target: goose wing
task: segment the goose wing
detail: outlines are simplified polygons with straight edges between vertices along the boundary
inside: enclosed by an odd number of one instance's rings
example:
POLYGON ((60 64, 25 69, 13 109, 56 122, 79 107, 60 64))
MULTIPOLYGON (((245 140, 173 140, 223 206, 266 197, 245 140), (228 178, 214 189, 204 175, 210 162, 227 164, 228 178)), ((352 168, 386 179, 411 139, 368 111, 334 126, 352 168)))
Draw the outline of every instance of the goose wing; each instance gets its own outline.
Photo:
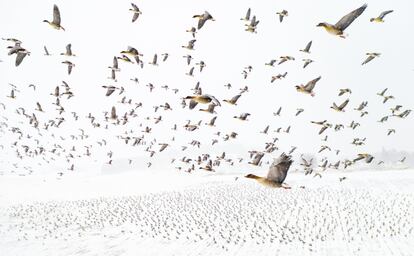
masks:
POLYGON ((61 21, 61 18, 59 9, 57 5, 55 3, 53 10, 53 21, 52 23, 59 25, 60 25, 61 21))
POLYGON ((342 31, 346 29, 351 23, 363 13, 367 6, 367 4, 364 4, 364 5, 346 15, 339 20, 335 25, 336 28, 342 31))

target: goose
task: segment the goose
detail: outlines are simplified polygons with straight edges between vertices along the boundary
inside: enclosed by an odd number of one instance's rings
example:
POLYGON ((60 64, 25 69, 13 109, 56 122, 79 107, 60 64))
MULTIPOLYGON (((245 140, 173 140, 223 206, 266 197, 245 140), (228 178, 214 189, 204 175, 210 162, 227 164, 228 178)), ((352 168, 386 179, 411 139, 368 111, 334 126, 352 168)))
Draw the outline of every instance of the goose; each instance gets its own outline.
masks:
POLYGON ((286 178, 287 174, 288 171, 293 161, 290 156, 287 155, 283 153, 282 154, 279 158, 275 159, 270 167, 266 178, 264 177, 260 177, 253 174, 248 174, 244 177, 256 180, 258 182, 263 185, 268 187, 279 188, 290 189, 290 187, 284 185, 283 183, 286 178))
POLYGON ((385 11, 381 12, 381 13, 378 17, 372 18, 371 17, 370 22, 383 23, 384 21, 385 16, 393 12, 393 10, 389 10, 385 11))
POLYGON ((364 65, 371 61, 375 58, 380 56, 382 54, 378 53, 366 53, 367 57, 368 56, 361 65, 364 65))
POLYGON ((132 23, 135 22, 142 13, 139 8, 138 8, 136 4, 132 3, 131 4, 132 8, 131 8, 128 10, 133 12, 132 23))
POLYGON ((316 27, 323 27, 329 33, 333 35, 336 35, 342 38, 345 38, 344 30, 357 18, 364 12, 367 7, 367 4, 364 4, 364 5, 353 11, 343 17, 334 25, 324 22, 319 23, 316 27))
POLYGON ((300 50, 302 52, 306 53, 310 53, 310 49, 312 45, 312 41, 308 42, 308 43, 305 48, 300 50))
POLYGON ((297 91, 300 92, 307 94, 310 94, 313 98, 315 95, 313 91, 313 90, 316 84, 321 78, 321 76, 318 77, 310 81, 305 85, 297 85, 296 88, 297 91))
POLYGON ((66 51, 65 53, 61 53, 60 55, 69 56, 76 56, 76 55, 72 53, 71 46, 70 42, 69 45, 68 43, 66 47, 66 51))
POLYGON ((279 15, 279 19, 280 23, 283 22, 284 17, 287 17, 288 16, 288 12, 287 10, 283 10, 280 12, 275 13, 278 15, 279 15))
POLYGON ((44 20, 42 21, 48 23, 50 26, 58 30, 62 29, 64 32, 65 30, 61 25, 61 18, 59 9, 57 5, 55 4, 53 8, 53 19, 52 21, 44 20))
POLYGON ((198 22, 197 29, 199 30, 203 27, 207 20, 210 20, 215 21, 211 14, 209 12, 205 11, 203 14, 199 15, 194 15, 193 18, 198 18, 198 22))

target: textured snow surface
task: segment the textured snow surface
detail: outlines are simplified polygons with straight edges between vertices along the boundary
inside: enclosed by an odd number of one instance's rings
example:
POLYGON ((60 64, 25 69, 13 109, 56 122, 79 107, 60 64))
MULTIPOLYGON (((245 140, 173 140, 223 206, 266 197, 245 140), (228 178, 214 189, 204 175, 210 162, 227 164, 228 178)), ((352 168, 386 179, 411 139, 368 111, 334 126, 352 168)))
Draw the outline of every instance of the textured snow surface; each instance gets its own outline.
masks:
MULTIPOLYGON (((245 179, 227 179, 198 184, 194 187, 175 190, 159 191, 123 196, 110 196, 70 200, 56 200, 24 201, 18 204, 4 205, 0 210, 0 255, 208 255, 414 255, 414 195, 403 180, 413 181, 414 172, 395 177, 395 172, 377 173, 374 179, 383 180, 379 188, 372 190, 362 178, 369 173, 359 175, 355 173, 343 182, 331 182, 329 186, 322 186, 325 182, 314 179, 308 181, 321 185, 302 189, 297 186, 290 190, 267 188, 245 179), (405 189, 396 189, 395 182, 400 182, 405 189)), ((299 178, 291 183, 301 182, 299 178)))

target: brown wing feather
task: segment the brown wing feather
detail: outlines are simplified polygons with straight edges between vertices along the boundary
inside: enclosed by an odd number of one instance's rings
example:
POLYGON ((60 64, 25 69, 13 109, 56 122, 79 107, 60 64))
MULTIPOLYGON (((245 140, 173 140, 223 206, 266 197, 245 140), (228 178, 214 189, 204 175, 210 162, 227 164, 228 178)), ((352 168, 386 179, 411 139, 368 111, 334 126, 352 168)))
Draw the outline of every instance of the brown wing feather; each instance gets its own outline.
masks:
POLYGON ((336 28, 342 31, 346 29, 351 23, 363 13, 367 6, 367 4, 364 4, 364 5, 357 9, 351 12, 340 19, 335 25, 336 28))

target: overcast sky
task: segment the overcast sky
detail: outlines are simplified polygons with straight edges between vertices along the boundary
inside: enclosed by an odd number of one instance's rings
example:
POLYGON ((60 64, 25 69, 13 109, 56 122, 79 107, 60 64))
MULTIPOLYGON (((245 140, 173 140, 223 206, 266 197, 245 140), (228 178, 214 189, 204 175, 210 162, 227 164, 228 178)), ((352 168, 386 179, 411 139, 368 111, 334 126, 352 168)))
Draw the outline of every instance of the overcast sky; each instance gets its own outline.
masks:
MULTIPOLYGON (((344 15, 365 3, 360 1, 209 1, 180 0, 174 1, 144 1, 135 2, 143 13, 135 23, 131 23, 130 1, 4 1, 0 6, 0 36, 18 38, 31 53, 18 68, 14 66, 15 56, 7 56, 9 42, 1 41, 0 62, 0 101, 8 106, 0 114, 7 119, 8 128, 3 127, 0 142, 4 147, 1 161, 8 166, 18 160, 14 157, 16 148, 9 145, 16 140, 10 133, 10 127, 17 127, 39 139, 41 144, 50 149, 55 142, 69 147, 76 145, 79 154, 85 154, 83 146, 94 145, 92 160, 100 166, 107 160, 106 153, 112 149, 115 158, 146 156, 145 147, 131 148, 115 137, 133 129, 133 136, 141 136, 141 130, 147 125, 153 128, 153 133, 145 136, 147 143, 157 137, 157 143, 165 142, 171 145, 158 160, 169 166, 169 158, 206 153, 215 154, 224 151, 235 157, 248 158, 247 150, 262 150, 265 143, 278 136, 279 152, 289 150, 293 145, 298 147, 298 154, 302 152, 316 153, 323 144, 342 151, 340 157, 328 152, 321 155, 341 159, 363 152, 377 152, 384 148, 413 151, 412 132, 414 125, 412 114, 404 119, 391 118, 385 123, 376 122, 382 117, 390 114, 390 108, 400 103, 404 110, 413 108, 412 98, 414 69, 410 57, 414 43, 411 32, 413 23, 411 16, 413 5, 410 1, 366 1, 368 8, 346 31, 348 38, 342 39, 331 35, 315 25, 324 21, 334 24, 344 15), (191 89, 200 80, 203 92, 214 95, 221 101, 235 96, 243 86, 249 86, 249 92, 242 95, 236 107, 223 103, 217 110, 217 128, 204 126, 214 115, 198 111, 199 105, 192 111, 180 107, 181 98, 192 94, 191 89), (41 123, 58 117, 53 97, 49 95, 62 80, 68 82, 75 95, 71 100, 61 99, 66 111, 62 116, 67 120, 60 128, 45 132, 40 136, 28 125, 27 120, 14 111, 23 106, 29 114, 36 113, 41 123), (90 112, 103 124, 103 113, 116 106, 120 115, 133 107, 118 103, 123 96, 142 103, 145 107, 138 109, 138 117, 125 126, 109 126, 108 130, 92 128, 85 116, 90 112), (117 73, 117 82, 108 79, 113 56, 119 56, 130 44, 144 54, 145 69, 140 69, 137 65, 120 62, 121 72, 117 73), (207 22, 196 36, 195 50, 191 51, 181 48, 193 37, 184 31, 198 24, 193 14, 202 14, 207 9, 216 20, 207 22), (347 126, 354 120, 362 125, 354 130, 347 128, 339 132, 330 129, 321 136, 317 135, 320 127, 310 124, 310 120, 319 121, 327 119, 332 124, 342 123, 347 126), (246 31, 241 19, 249 6, 259 22, 256 35, 246 31), (296 92, 294 85, 305 83, 319 76, 323 76, 315 88, 315 97, 296 92), (51 20, 53 4, 59 5, 64 31, 55 30, 41 20, 51 20), (102 85, 124 86, 126 90, 125 94, 106 97, 102 85), (182 127, 187 120, 203 120, 203 125, 195 132, 184 131, 182 127), (296 60, 272 67, 263 64, 284 55, 294 56, 296 60), (180 153, 181 145, 187 145, 193 138, 202 142, 202 148, 180 153), (84 129, 91 138, 82 142, 69 140, 70 134, 79 134, 78 128, 84 129), (372 23, 368 20, 389 9, 393 9, 382 24, 372 23), (385 88, 396 98, 384 104, 376 94, 385 88), (350 101, 343 114, 329 108, 333 102, 340 104, 349 97, 350 101), (355 109, 363 101, 368 101, 368 115, 361 118, 355 109), (361 67, 367 52, 380 52, 382 56, 361 67), (9 83, 15 84, 20 91, 15 100, 6 97, 10 92, 9 83), (169 102, 174 111, 159 110, 154 114, 153 106, 169 102), (60 56, 68 43, 72 43, 72 49, 76 57, 60 56), (285 79, 270 84, 271 75, 288 72, 285 79), (351 144, 353 138, 365 138, 367 144, 358 148, 351 144), (289 10, 289 16, 280 24, 276 11, 289 10), (250 113, 249 121, 243 122, 232 118, 244 112, 250 113), (71 75, 67 75, 64 59, 76 64, 71 75), (225 142, 221 138, 233 131, 239 134, 237 139, 225 142), (311 39, 313 43, 310 54, 299 52, 311 39), (98 148, 96 141, 106 138, 111 143, 105 148, 98 148), (338 97, 339 88, 350 88, 353 94, 338 97), (247 65, 254 67, 247 79, 243 79, 242 72, 247 65), (310 58, 316 61, 303 70, 302 58, 310 58), (155 53, 159 56, 159 66, 148 65, 155 53), (195 58, 189 67, 182 55, 190 54, 195 58), (202 60, 207 64, 201 74, 195 63, 202 60), (290 125, 290 134, 272 132, 279 127, 285 129, 290 125), (180 89, 177 94, 160 88, 164 85, 180 89), (46 113, 35 112, 36 101, 41 103, 46 113), (169 53, 170 57, 164 64, 160 59, 161 53, 169 53), (81 118, 76 123, 71 116, 71 111, 76 111, 81 118), (193 78, 185 75, 192 66, 196 66, 193 78), (163 121, 155 126, 153 118, 163 115, 163 121), (53 56, 44 56, 43 45, 46 45, 53 56), (272 115, 281 105, 283 109, 279 118, 272 115), (269 135, 264 135, 259 132, 270 124, 269 135), (51 138, 51 133, 63 136, 65 141, 51 138), (151 82, 156 87, 151 94, 146 85, 151 82), (301 115, 295 117, 296 108, 306 109, 301 115), (395 128, 396 134, 387 136, 388 128, 395 128), (178 124, 179 132, 171 131, 172 124, 178 124), (219 138, 218 144, 211 146, 212 138, 219 138), (135 77, 139 78, 139 85, 129 80, 135 77), (228 82, 233 87, 229 90, 223 86, 228 82), (28 88, 28 84, 35 84, 37 89, 28 88), (220 138, 212 134, 221 130, 220 138), (328 134, 328 142, 320 140, 328 134)), ((51 161, 49 166, 65 166, 64 158, 51 161)), ((35 163, 45 165, 44 160, 27 158, 25 164, 35 163)), ((32 138, 18 144, 34 145, 32 138)), ((91 158, 76 161, 90 162, 91 158)))

